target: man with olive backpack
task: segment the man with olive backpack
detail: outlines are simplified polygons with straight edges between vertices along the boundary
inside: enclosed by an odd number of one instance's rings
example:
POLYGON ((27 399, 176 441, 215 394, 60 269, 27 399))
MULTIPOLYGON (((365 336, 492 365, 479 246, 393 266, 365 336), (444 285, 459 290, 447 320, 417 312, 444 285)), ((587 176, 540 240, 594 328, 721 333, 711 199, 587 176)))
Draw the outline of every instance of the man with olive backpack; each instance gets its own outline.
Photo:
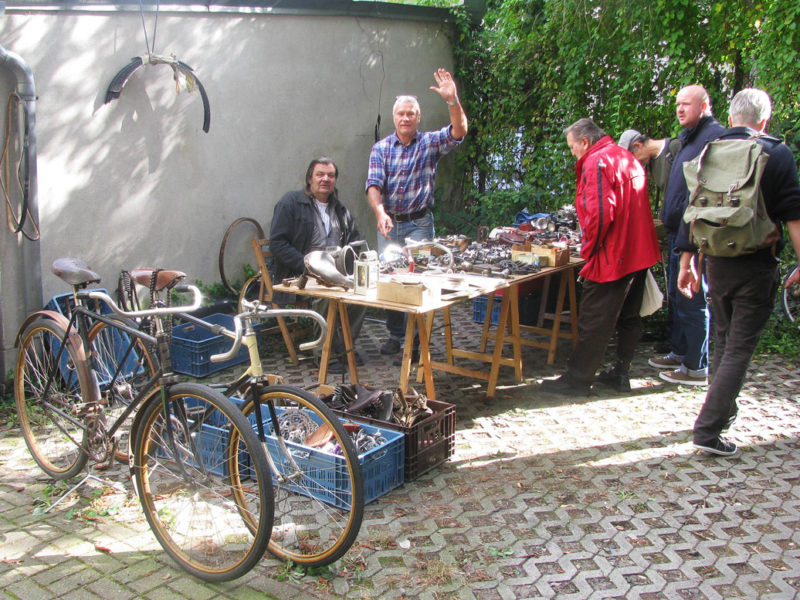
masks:
MULTIPOLYGON (((777 258, 784 244, 780 223, 785 223, 796 253, 800 254, 800 183, 794 157, 786 145, 764 133, 771 114, 771 101, 765 91, 749 88, 736 94, 729 107, 729 129, 708 145, 697 159, 683 164, 691 198, 676 240, 676 250, 681 252, 678 288, 688 298, 698 293, 699 277, 695 255, 698 250, 704 255, 714 333, 714 349, 711 364, 711 378, 704 403, 693 427, 694 447, 709 453, 726 456, 734 454, 738 446, 719 437, 734 421, 738 412, 737 398, 745 377, 747 368, 762 331, 771 313, 778 284, 777 258), (739 156, 728 155, 727 163, 712 158, 716 150, 712 145, 722 145, 723 150, 737 149, 739 156)), ((800 275, 795 271, 789 283, 799 283, 800 275)))

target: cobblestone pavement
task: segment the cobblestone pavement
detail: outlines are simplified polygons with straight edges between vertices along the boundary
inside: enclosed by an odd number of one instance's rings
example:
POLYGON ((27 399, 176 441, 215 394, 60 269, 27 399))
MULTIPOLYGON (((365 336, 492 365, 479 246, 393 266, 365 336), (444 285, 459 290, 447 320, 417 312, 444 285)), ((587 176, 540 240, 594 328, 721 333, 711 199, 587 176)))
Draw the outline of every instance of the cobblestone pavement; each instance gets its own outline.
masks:
MULTIPOLYGON (((368 505, 358 541, 345 558, 323 572, 303 575, 268 556, 249 575, 228 584, 209 585, 187 576, 166 557, 150 533, 122 470, 116 474, 126 492, 90 482, 46 515, 40 510, 68 487, 56 487, 34 466, 16 428, 4 426, 0 432, 0 587, 4 598, 63 598, 125 600, 129 598, 306 598, 363 597, 439 599, 587 598, 706 599, 797 598, 800 594, 800 368, 777 359, 761 360, 753 365, 741 398, 740 418, 729 435, 742 449, 734 458, 713 457, 695 452, 690 443, 691 426, 704 396, 700 390, 663 384, 645 362, 652 349, 645 344, 633 368, 634 390, 624 396, 599 387, 595 396, 575 399, 540 393, 536 382, 559 371, 544 365, 545 351, 524 349, 526 384, 514 384, 511 369, 502 368, 502 384, 495 399, 485 399, 485 383, 437 373, 437 398, 458 405, 454 454, 447 463, 368 505)), ((362 369, 364 381, 389 387, 399 368, 378 353, 384 327, 368 322, 359 347, 368 364, 362 369)), ((288 383, 309 384, 316 374, 307 361, 291 368, 280 351, 264 361, 269 371, 285 373, 288 383)), ((455 313, 461 342, 473 341, 479 332, 466 306, 455 313)), ((556 367, 563 365, 569 349, 560 348, 556 367)))

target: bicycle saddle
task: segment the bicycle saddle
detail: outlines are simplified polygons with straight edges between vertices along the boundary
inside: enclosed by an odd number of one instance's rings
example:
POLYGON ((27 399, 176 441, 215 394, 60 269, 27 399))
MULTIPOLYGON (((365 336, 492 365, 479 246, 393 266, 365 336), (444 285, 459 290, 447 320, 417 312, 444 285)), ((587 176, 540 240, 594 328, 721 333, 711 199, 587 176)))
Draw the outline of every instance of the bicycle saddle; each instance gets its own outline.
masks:
POLYGON ((150 288, 153 281, 153 277, 155 277, 155 283, 152 287, 153 291, 161 291, 166 288, 170 288, 187 276, 182 271, 148 268, 135 269, 130 272, 131 278, 138 284, 150 288))
POLYGON ((73 286, 81 286, 93 283, 100 283, 101 279, 99 275, 84 261, 78 258, 58 258, 52 264, 51 268, 52 272, 67 283, 73 286))

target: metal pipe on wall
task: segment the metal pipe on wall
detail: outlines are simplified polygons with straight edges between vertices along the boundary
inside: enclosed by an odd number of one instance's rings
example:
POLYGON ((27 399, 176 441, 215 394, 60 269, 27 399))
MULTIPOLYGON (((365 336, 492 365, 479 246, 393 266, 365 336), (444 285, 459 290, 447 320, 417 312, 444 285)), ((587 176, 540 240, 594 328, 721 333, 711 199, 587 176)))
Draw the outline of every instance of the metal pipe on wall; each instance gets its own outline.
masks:
MULTIPOLYGON (((40 244, 30 242, 22 235, 18 234, 15 238, 5 234, 0 247, 2 254, 2 266, 0 270, 0 340, 2 347, 0 354, 0 382, 4 382, 6 370, 6 353, 13 353, 13 344, 17 328, 26 314, 42 306, 41 263, 40 244), (10 314, 4 307, 16 306, 16 314, 10 314), (13 298, 13 303, 5 300, 13 298)), ((0 46, 0 66, 11 72, 16 80, 16 92, 23 106, 24 126, 23 130, 22 149, 25 158, 23 192, 30 218, 38 223, 39 219, 38 212, 37 153, 35 124, 36 120, 36 98, 33 71, 22 57, 0 46)))

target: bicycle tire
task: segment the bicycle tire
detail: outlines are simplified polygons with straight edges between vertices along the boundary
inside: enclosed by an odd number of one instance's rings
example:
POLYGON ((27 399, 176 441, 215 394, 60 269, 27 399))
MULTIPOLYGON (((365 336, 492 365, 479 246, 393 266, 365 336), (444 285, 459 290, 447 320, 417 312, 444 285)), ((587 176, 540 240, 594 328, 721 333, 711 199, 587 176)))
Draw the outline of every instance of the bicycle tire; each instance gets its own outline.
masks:
POLYGON ((797 270, 798 266, 795 266, 783 279, 781 283, 781 301, 784 314, 791 322, 796 322, 800 317, 800 284, 796 283, 787 288, 786 285, 788 278, 797 270))
POLYGON ((205 581, 214 582, 226 581, 242 576, 256 565, 266 550, 271 531, 274 506, 269 467, 258 440, 249 423, 227 397, 206 386, 194 383, 181 383, 168 387, 166 402, 170 417, 166 418, 161 388, 153 391, 139 411, 132 432, 133 450, 131 471, 144 512, 154 534, 167 554, 189 573, 205 581))
MULTIPOLYGON (((260 397, 266 439, 266 448, 272 458, 275 505, 275 521, 268 549, 274 556, 306 566, 323 566, 335 562, 347 552, 357 538, 363 518, 364 502, 363 476, 355 447, 340 421, 325 404, 303 389, 287 385, 274 385, 264 389, 260 397), (305 446, 303 440, 283 446, 277 442, 268 409, 269 402, 275 406, 280 421, 285 421, 291 414, 302 413, 317 425, 330 427, 335 444, 341 449, 341 455, 333 455, 305 446), (296 462, 298 469, 295 473, 291 464, 296 462), (287 447, 290 455, 284 454, 283 447, 287 447)), ((255 428, 255 406, 251 397, 242 404, 241 410, 255 428)), ((281 435, 286 436, 288 428, 284 427, 281 435)))
MULTIPOLYGON (((112 423, 132 403, 138 392, 155 373, 158 360, 141 339, 133 337, 121 330, 104 322, 96 322, 89 331, 88 338, 94 351, 95 361, 95 371, 101 391, 106 401, 105 410, 112 423)), ((117 445, 115 456, 119 462, 128 463, 130 427, 136 414, 133 410, 117 433, 117 445)), ((128 325, 135 328, 135 323, 124 321, 128 325)))
POLYGON ((82 349, 70 336, 64 340, 65 329, 55 321, 47 318, 37 318, 22 332, 15 369, 15 401, 22 433, 29 450, 39 467, 51 477, 59 480, 72 478, 85 467, 88 456, 81 450, 87 435, 82 419, 93 398, 90 371, 82 349), (60 361, 56 364, 57 350, 64 345, 60 361), (55 375, 47 389, 47 383, 50 372, 55 375))
POLYGON ((253 226, 257 235, 255 237, 260 239, 265 237, 264 231, 259 222, 252 218, 246 217, 240 217, 233 221, 226 230, 222 240, 219 253, 218 264, 221 280, 224 286, 234 295, 238 294, 238 290, 230 283, 226 275, 224 263, 225 263, 225 253, 228 241, 234 229, 239 225, 243 223, 248 223, 253 226))

